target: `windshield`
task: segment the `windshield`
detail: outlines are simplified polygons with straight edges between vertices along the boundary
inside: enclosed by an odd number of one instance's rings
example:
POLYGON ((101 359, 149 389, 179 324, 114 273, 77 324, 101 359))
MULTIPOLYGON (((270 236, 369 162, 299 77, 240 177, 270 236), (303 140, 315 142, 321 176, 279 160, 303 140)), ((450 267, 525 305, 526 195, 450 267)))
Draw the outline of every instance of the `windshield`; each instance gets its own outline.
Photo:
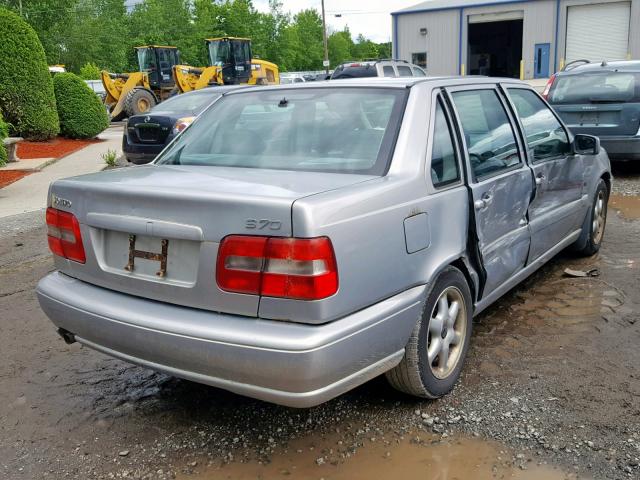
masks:
POLYGON ((137 51, 139 66, 141 72, 149 72, 153 70, 155 61, 152 49, 146 48, 138 48, 137 51))
POLYGON ((166 100, 152 109, 154 111, 160 111, 167 112, 171 111, 176 112, 190 112, 194 114, 198 114, 221 95, 222 92, 207 91, 207 92, 188 93, 186 94, 177 95, 166 100))
POLYGON ((349 88, 315 89, 306 88, 291 90, 283 89, 227 95, 205 112, 184 132, 155 163, 162 164, 200 165, 305 171, 319 171, 381 175, 385 173, 395 139, 406 93, 402 90, 378 88, 363 89, 349 88))
POLYGON ((230 45, 229 41, 219 40, 221 41, 213 41, 209 43, 210 66, 223 66, 226 64, 230 63, 230 45))
POLYGON ((557 104, 592 103, 609 103, 640 102, 640 73, 628 72, 596 72, 576 75, 558 76, 550 92, 549 99, 550 103, 557 104))

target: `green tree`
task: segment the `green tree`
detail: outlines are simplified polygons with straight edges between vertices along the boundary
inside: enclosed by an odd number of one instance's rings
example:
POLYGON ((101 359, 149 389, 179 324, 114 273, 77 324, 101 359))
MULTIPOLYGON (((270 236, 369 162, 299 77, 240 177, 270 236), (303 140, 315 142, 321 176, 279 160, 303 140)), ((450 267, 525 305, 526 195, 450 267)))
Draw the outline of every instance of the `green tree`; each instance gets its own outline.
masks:
POLYGON ((384 42, 382 43, 378 43, 377 45, 379 58, 392 58, 392 46, 391 42, 384 42))
POLYGON ((0 43, 4 52, 0 56, 0 114, 11 124, 15 134, 32 139, 46 139, 56 135, 59 131, 59 126, 52 80, 48 70, 44 50, 33 28, 17 15, 0 7, 0 43))
POLYGON ((100 79, 101 73, 100 68, 92 62, 88 62, 80 68, 80 77, 85 80, 96 80, 100 79))
POLYGON ((318 70, 322 68, 322 63, 324 55, 323 48, 323 33, 321 16, 316 9, 306 9, 295 15, 293 28, 295 33, 296 42, 295 47, 295 64, 294 66, 296 70, 318 70))
POLYGON ((333 32, 328 38, 328 50, 331 66, 334 67, 350 59, 354 59, 353 54, 354 43, 352 39, 351 34, 347 26, 344 30, 333 32))
POLYGON ((260 13, 255 34, 253 36, 253 49, 254 55, 278 64, 281 70, 285 71, 292 68, 295 64, 296 52, 295 46, 297 41, 294 30, 292 27, 290 15, 286 14, 282 11, 282 4, 276 0, 269 0, 270 9, 269 13, 260 13))
POLYGON ((356 59, 360 60, 367 59, 373 59, 378 58, 378 49, 376 44, 370 40, 366 39, 362 34, 359 34, 355 44, 353 48, 352 52, 356 59))
POLYGON ((197 38, 197 33, 192 16, 191 2, 187 0, 147 0, 135 6, 130 15, 130 39, 128 52, 131 68, 137 69, 137 60, 133 47, 150 44, 176 46, 181 51, 181 62, 194 65, 201 63, 202 57, 201 51, 204 47, 204 38, 197 38))

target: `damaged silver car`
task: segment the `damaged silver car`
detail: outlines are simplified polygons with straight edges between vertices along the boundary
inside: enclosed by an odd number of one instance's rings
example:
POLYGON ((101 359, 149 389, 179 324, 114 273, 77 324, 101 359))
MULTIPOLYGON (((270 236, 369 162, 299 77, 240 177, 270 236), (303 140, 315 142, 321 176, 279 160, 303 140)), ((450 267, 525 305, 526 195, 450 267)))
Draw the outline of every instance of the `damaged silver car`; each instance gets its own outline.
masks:
POLYGON ((322 403, 383 373, 398 390, 430 399, 449 393, 460 374, 472 334, 472 318, 566 247, 588 255, 596 253, 602 243, 612 179, 608 157, 596 137, 571 134, 542 98, 528 86, 515 80, 486 78, 360 79, 356 80, 241 89, 224 94, 149 165, 69 178, 51 184, 47 213, 48 239, 58 269, 41 280, 36 290, 41 306, 67 342, 75 341, 109 355, 162 372, 283 405, 306 407, 322 403))

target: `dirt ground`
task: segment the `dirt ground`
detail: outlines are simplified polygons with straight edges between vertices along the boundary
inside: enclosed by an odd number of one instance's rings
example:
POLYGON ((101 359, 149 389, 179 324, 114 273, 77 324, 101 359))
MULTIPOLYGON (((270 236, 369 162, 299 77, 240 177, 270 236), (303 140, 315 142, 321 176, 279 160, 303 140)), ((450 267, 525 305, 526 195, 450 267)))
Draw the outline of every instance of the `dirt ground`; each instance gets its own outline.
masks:
POLYGON ((640 167, 615 170, 616 182, 604 244, 599 255, 585 259, 562 254, 476 319, 470 354, 460 382, 452 394, 439 401, 418 400, 395 393, 381 377, 320 407, 304 410, 279 407, 136 367, 79 346, 64 344, 39 308, 33 291, 38 280, 53 268, 46 244, 41 212, 0 220, 0 479, 73 478, 125 478, 240 479, 269 478, 358 479, 363 478, 478 479, 511 478, 519 479, 640 478, 640 220, 640 167), (599 269, 599 277, 572 278, 562 275, 566 267, 580 270, 599 269))

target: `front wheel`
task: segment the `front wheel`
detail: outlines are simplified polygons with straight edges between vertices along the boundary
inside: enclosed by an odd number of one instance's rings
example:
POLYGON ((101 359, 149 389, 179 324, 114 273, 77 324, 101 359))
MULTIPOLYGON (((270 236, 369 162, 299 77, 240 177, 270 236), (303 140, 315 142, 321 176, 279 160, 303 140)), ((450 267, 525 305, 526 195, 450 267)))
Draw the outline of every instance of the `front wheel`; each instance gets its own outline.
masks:
POLYGON ((393 369, 386 374, 389 383, 398 390, 416 396, 435 399, 443 396, 451 390, 460 375, 467 352, 472 331, 472 300, 470 290, 465 277, 460 270, 454 267, 447 267, 437 278, 427 297, 422 314, 406 346, 403 360, 393 369))
POLYGON ((127 116, 139 115, 147 112, 157 104, 156 99, 152 92, 143 88, 135 88, 128 92, 125 98, 123 109, 127 116))
POLYGON ((606 182, 602 179, 600 179, 596 189, 590 211, 587 215, 583 229, 583 235, 586 236, 586 242, 583 247, 578 250, 579 255, 590 256, 598 252, 601 246, 604 235, 607 217, 607 208, 609 193, 606 182))

